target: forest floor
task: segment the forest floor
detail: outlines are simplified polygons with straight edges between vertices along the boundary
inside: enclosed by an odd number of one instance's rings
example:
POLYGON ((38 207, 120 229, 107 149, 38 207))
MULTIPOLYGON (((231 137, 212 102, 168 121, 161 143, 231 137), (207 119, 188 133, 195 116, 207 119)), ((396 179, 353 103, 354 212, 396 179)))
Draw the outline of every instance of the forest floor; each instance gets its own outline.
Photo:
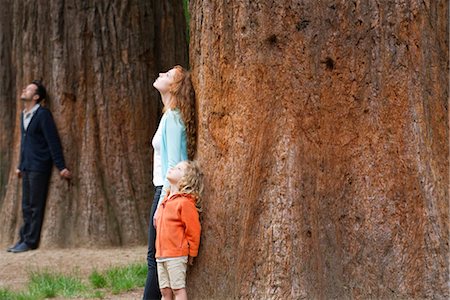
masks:
MULTIPOLYGON (((5 248, 0 250, 0 288, 7 288, 15 291, 26 290, 30 272, 37 271, 49 271, 61 274, 75 275, 86 281, 93 270, 102 271, 113 267, 126 266, 135 263, 145 263, 147 254, 147 246, 141 246, 137 247, 125 248, 101 249, 39 249, 22 253, 7 253, 5 248)), ((107 295, 104 299, 142 299, 143 287, 123 294, 115 295, 107 295)))

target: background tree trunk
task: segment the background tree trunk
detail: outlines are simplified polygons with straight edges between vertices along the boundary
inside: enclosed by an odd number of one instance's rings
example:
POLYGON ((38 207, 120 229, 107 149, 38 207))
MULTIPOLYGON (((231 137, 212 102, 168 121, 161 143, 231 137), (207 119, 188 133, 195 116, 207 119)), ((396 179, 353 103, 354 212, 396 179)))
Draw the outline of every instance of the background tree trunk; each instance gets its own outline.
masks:
POLYGON ((12 134, 6 134, 6 132, 10 132, 12 127, 14 129, 14 118, 16 106, 15 102, 11 101, 12 85, 12 79, 10 75, 13 67, 11 63, 11 42, 12 38, 11 25, 9 17, 11 12, 10 9, 10 1, 4 1, 4 8, 0 13, 0 65, 2 70, 0 70, 0 199, 3 199, 6 191, 8 174, 10 169, 11 161, 11 155, 12 151, 11 147, 12 139, 12 134))
POLYGON ((187 65, 187 49, 182 1, 75 1, 11 1, 2 6, 0 29, 1 51, 0 88, 1 106, 0 137, 1 143, 0 156, 0 245, 10 244, 16 236, 21 221, 20 208, 21 182, 13 175, 18 162, 19 130, 19 116, 23 106, 18 100, 21 89, 34 78, 42 78, 51 97, 46 103, 53 113, 62 141, 67 165, 73 172, 74 178, 70 184, 60 178, 55 168, 52 178, 41 242, 44 247, 63 247, 91 245, 102 246, 140 244, 146 244, 149 209, 153 191, 152 180, 151 136, 155 132, 161 108, 159 96, 152 84, 159 72, 177 64, 187 65))
POLYGON ((190 296, 200 299, 337 299, 448 298, 448 141, 448 9, 446 1, 245 1, 237 2, 192 0, 191 5, 191 33, 190 56, 199 104, 199 155, 207 180, 204 203, 202 244, 197 264, 188 278, 190 296))

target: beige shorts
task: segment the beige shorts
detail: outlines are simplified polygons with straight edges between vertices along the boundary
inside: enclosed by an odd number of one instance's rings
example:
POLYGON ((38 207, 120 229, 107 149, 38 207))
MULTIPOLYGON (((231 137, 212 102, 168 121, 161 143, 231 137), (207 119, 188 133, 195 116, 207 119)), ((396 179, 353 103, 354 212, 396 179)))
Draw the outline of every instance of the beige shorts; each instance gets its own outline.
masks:
POLYGON ((165 288, 178 289, 185 288, 186 278, 186 274, 188 258, 186 257, 179 257, 181 258, 176 258, 162 262, 157 262, 158 280, 160 289, 165 288))

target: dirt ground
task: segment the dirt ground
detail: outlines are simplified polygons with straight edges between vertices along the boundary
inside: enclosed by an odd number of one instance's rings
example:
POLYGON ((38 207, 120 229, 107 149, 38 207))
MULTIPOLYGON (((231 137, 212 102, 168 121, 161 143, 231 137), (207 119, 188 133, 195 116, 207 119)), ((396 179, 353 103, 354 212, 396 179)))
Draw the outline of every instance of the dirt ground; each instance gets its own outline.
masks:
MULTIPOLYGON (((39 249, 22 253, 8 253, 5 248, 0 250, 0 287, 7 288, 14 290, 21 290, 26 289, 26 285, 31 271, 48 270, 60 273, 76 275, 83 279, 87 279, 90 273, 95 269, 101 271, 114 266, 122 266, 134 263, 146 263, 147 246, 138 246, 140 247, 105 249, 57 249, 53 250, 49 249, 39 249)), ((143 290, 139 289, 120 295, 107 295, 106 299, 141 299, 143 290)))

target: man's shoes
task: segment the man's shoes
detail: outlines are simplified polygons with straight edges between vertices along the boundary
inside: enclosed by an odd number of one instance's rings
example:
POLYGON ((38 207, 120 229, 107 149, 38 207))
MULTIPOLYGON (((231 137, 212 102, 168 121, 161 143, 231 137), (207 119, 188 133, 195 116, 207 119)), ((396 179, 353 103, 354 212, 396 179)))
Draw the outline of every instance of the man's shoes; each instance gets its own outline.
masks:
POLYGON ((27 251, 32 250, 32 248, 28 246, 25 242, 24 242, 20 244, 16 247, 12 249, 11 248, 11 252, 16 253, 26 252, 27 251))
POLYGON ((7 252, 12 252, 12 250, 18 247, 21 243, 20 241, 15 244, 15 245, 8 248, 7 247, 7 252))

